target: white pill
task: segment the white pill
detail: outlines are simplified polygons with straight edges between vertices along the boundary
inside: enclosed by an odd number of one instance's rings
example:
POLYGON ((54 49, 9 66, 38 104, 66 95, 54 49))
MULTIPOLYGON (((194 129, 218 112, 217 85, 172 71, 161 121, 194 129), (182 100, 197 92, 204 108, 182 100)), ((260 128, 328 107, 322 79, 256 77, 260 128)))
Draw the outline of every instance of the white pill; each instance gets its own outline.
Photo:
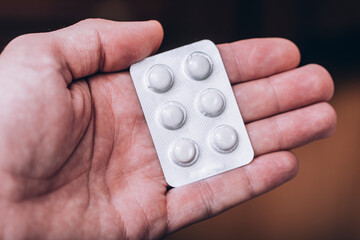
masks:
POLYGON ((212 64, 210 58, 205 53, 195 52, 188 57, 186 62, 186 66, 187 70, 191 77, 195 79, 196 80, 203 80, 205 79, 211 74, 212 70, 212 64))
POLYGON ((213 132, 212 137, 212 144, 215 149, 221 152, 227 152, 231 151, 236 148, 236 147, 238 143, 238 135, 235 129, 232 127, 228 125, 221 125, 216 128, 213 132))
POLYGON ((184 123, 185 121, 186 115, 184 107, 178 103, 176 102, 167 102, 162 108, 160 112, 160 121, 163 126, 168 129, 172 129, 172 130, 180 128, 184 123))
POLYGON ((215 89, 208 89, 201 93, 201 94, 199 98, 199 106, 200 110, 203 114, 207 116, 214 117, 220 115, 223 111, 225 107, 225 99, 221 92, 215 89))
POLYGON ((163 93, 169 90, 171 87, 173 83, 173 75, 171 71, 167 66, 163 65, 156 65, 151 68, 149 73, 147 82, 149 88, 156 92, 163 93))
POLYGON ((179 139, 173 144, 172 149, 172 156, 175 162, 181 165, 188 165, 192 163, 197 159, 198 153, 198 148, 196 144, 196 143, 189 139, 179 139))

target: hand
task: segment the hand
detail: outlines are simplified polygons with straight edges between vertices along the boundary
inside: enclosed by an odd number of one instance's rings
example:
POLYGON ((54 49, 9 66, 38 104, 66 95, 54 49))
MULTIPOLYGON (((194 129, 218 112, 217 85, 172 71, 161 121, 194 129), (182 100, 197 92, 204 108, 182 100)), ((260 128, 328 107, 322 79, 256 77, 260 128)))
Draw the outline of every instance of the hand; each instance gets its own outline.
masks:
POLYGON ((0 216, 0 229, 2 237, 9 239, 28 238, 71 239, 160 238, 193 223, 206 219, 249 199, 270 190, 292 178, 297 173, 297 159, 287 150, 333 134, 336 123, 335 111, 326 102, 333 95, 333 85, 331 77, 325 69, 317 65, 310 65, 295 69, 299 62, 299 51, 293 43, 283 39, 260 39, 246 40, 218 46, 228 73, 256 155, 252 164, 183 187, 168 189, 135 91, 127 69, 129 65, 155 52, 161 43, 163 35, 161 26, 156 21, 121 23, 102 20, 86 20, 67 28, 49 33, 24 35, 12 41, 0 56, 0 216))

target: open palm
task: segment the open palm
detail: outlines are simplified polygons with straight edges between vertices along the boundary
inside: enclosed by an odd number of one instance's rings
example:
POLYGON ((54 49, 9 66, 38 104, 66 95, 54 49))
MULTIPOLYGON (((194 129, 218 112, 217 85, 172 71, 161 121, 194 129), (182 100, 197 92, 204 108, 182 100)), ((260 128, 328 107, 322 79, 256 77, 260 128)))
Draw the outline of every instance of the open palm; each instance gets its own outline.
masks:
POLYGON ((53 239, 96 238, 121 239, 160 238, 188 225, 215 215, 244 201, 269 190, 293 177, 297 170, 297 159, 287 150, 331 134, 335 130, 336 116, 332 108, 325 102, 331 98, 333 91, 332 79, 325 69, 315 64, 295 69, 299 62, 299 52, 291 42, 281 39, 261 39, 247 40, 218 46, 230 79, 254 149, 256 158, 250 165, 181 187, 170 189, 166 183, 133 85, 128 71, 124 71, 133 63, 155 52, 161 43, 163 33, 160 25, 154 21, 139 23, 119 23, 102 20, 86 20, 68 28, 49 33, 26 35, 12 41, 0 56, 0 179, 0 212, 2 216, 0 230, 3 238, 49 238, 53 239))

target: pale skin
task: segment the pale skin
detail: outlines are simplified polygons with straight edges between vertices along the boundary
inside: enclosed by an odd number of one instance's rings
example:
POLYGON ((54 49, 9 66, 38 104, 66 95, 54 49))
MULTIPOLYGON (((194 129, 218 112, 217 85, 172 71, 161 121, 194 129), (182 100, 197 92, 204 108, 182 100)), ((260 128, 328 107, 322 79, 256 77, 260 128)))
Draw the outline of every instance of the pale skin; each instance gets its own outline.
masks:
POLYGON ((297 68, 300 58, 299 49, 290 41, 275 38, 245 40, 218 46, 248 131, 255 153, 255 159, 251 164, 201 181, 177 188, 169 188, 164 178, 128 69, 131 64, 156 52, 162 41, 163 32, 160 24, 156 21, 127 23, 102 20, 86 20, 67 28, 53 32, 21 36, 12 41, 0 55, 0 235, 6 239, 154 239, 166 236, 186 226, 211 217, 282 184, 296 175, 298 164, 297 159, 289 150, 315 140, 330 136, 334 132, 336 124, 336 115, 332 107, 327 103, 334 91, 332 78, 324 68, 318 65, 309 65, 297 68))

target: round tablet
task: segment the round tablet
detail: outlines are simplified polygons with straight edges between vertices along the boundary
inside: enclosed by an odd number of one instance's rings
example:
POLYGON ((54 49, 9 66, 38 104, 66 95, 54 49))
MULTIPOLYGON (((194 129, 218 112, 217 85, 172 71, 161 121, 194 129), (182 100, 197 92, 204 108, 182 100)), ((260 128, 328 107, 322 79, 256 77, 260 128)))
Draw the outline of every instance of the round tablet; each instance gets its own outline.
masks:
POLYGON ((196 143, 189 139, 179 139, 173 144, 172 149, 172 156, 175 162, 181 165, 188 165, 192 163, 197 159, 198 153, 198 148, 196 144, 196 143))
POLYGON ((149 72, 147 81, 148 85, 149 88, 156 92, 163 93, 169 90, 171 87, 173 83, 173 75, 171 71, 167 66, 163 65, 156 65, 151 68, 149 72))
POLYGON ((225 107, 225 99, 221 92, 215 89, 208 89, 201 93, 201 94, 199 98, 199 106, 200 110, 203 114, 207 116, 214 117, 220 115, 223 111, 225 107))
POLYGON ((174 130, 179 128, 184 124, 186 115, 185 110, 179 103, 175 102, 167 102, 162 108, 160 112, 160 121, 161 123, 165 128, 174 130))
POLYGON ((212 64, 210 59, 205 53, 195 52, 188 57, 186 62, 186 66, 187 70, 191 77, 195 79, 196 80, 203 80, 205 79, 211 74, 212 70, 212 64))
POLYGON ((236 147, 238 143, 238 135, 235 129, 232 127, 228 125, 221 125, 216 128, 213 132, 212 139, 212 144, 215 149, 221 152, 227 152, 231 151, 236 148, 236 147))

